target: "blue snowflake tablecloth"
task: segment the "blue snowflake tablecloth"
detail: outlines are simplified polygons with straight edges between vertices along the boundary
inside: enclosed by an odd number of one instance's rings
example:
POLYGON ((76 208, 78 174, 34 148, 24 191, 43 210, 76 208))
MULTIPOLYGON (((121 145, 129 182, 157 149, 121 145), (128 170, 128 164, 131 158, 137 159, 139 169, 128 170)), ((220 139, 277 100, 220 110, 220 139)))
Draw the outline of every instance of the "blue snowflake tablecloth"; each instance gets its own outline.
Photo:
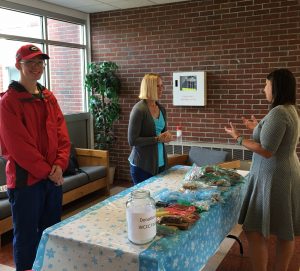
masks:
POLYGON ((152 196, 156 197, 167 188, 177 190, 189 167, 185 166, 176 166, 163 173, 151 178, 87 209, 45 230, 41 239, 33 268, 36 271, 126 271, 151 270, 172 271, 181 270, 198 271, 215 252, 228 233, 236 223, 242 200, 246 186, 246 182, 232 187, 224 194, 224 203, 215 204, 208 212, 201 214, 201 219, 190 229, 186 231, 179 231, 174 235, 166 237, 156 237, 151 243, 144 245, 133 245, 127 238, 126 210, 125 204, 131 191, 138 188, 143 188, 151 191, 152 196))

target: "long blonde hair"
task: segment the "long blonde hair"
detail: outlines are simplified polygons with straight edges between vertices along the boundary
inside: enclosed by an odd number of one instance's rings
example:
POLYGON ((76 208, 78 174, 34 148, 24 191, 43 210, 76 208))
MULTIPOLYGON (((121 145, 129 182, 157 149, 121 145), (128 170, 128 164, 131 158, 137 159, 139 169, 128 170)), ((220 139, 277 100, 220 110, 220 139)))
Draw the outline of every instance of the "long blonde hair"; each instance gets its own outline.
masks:
POLYGON ((158 74, 154 73, 149 73, 144 76, 141 83, 140 90, 139 98, 141 99, 145 99, 158 100, 157 88, 158 80, 158 79, 162 77, 158 74))

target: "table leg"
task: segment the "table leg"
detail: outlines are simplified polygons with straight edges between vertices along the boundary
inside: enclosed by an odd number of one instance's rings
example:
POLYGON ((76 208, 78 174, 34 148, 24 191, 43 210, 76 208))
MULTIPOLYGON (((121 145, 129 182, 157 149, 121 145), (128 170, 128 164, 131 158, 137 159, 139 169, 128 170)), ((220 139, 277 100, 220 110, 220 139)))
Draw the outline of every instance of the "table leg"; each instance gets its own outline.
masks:
POLYGON ((241 241, 237 236, 229 234, 230 235, 225 236, 228 238, 231 238, 237 241, 239 245, 240 249, 240 254, 243 255, 243 246, 241 241))

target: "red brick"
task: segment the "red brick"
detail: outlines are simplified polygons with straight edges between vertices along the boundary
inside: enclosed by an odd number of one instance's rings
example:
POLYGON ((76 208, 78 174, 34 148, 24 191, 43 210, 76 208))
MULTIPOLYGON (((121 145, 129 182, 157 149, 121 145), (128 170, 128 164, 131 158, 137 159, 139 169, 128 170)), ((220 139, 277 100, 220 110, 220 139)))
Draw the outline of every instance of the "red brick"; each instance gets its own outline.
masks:
POLYGON ((263 91, 266 75, 275 67, 289 67, 295 74, 299 85, 300 70, 299 65, 299 9, 297 1, 279 1, 259 0, 235 1, 215 0, 212 5, 205 1, 192 1, 126 10, 91 14, 92 61, 112 60, 119 64, 122 86, 120 100, 123 114, 114 127, 119 138, 111 153, 112 162, 119 163, 116 175, 120 180, 130 178, 127 158, 130 152, 127 140, 127 129, 130 110, 138 99, 140 82, 144 74, 150 72, 161 72, 166 87, 161 102, 167 108, 169 129, 174 132, 178 123, 183 125, 184 140, 233 144, 232 140, 223 132, 223 127, 230 120, 240 125, 243 133, 249 133, 242 128, 241 119, 243 115, 249 117, 253 114, 260 120, 269 110, 263 91), (172 74, 176 71, 192 71, 203 70, 207 71, 207 107, 172 106, 172 74))

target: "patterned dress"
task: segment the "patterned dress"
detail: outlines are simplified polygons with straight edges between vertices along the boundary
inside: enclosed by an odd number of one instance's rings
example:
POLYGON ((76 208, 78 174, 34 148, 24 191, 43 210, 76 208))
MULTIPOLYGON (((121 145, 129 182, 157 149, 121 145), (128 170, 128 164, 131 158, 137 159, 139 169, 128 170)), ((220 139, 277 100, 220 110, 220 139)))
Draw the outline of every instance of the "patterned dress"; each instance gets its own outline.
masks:
POLYGON ((239 223, 243 225, 244 230, 261 232, 266 238, 271 234, 275 234, 279 239, 286 240, 293 240, 295 235, 300 235, 300 165, 296 150, 299 138, 300 131, 299 117, 296 108, 292 105, 279 105, 272 109, 259 123, 253 131, 253 140, 261 144, 263 148, 273 153, 272 157, 267 158, 255 153, 253 155, 252 164, 249 175, 249 186, 241 211, 239 219, 239 223))

